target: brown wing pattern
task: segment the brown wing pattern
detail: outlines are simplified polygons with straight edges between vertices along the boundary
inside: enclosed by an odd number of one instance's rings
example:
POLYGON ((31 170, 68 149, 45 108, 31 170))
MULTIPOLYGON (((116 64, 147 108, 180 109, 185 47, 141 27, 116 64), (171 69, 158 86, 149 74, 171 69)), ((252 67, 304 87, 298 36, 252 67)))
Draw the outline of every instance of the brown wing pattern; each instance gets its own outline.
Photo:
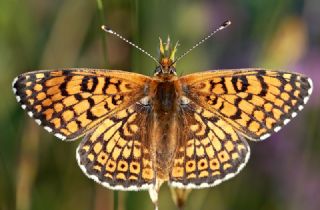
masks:
POLYGON ((182 127, 182 135, 180 140, 180 144, 177 149, 170 175, 169 184, 175 187, 184 188, 200 188, 214 186, 234 176, 244 167, 250 156, 250 149, 244 138, 225 121, 213 113, 199 106, 192 102, 188 104, 181 106, 180 122, 182 127))
POLYGON ((35 119, 37 123, 56 136, 62 139, 72 139, 77 138, 96 126, 113 113, 126 107, 138 100, 143 96, 145 83, 149 80, 149 77, 128 72, 86 69, 66 69, 64 70, 40 71, 31 72, 18 76, 13 83, 13 89, 22 108, 27 110, 29 115, 35 119))
POLYGON ((150 108, 141 104, 137 103, 128 108, 118 112, 104 120, 94 131, 86 136, 77 149, 77 159, 81 168, 88 177, 109 188, 120 190, 135 190, 148 189, 154 182, 155 178, 153 166, 151 161, 149 147, 147 128, 150 123, 148 123, 150 108))
POLYGON ((273 71, 258 69, 244 69, 242 70, 230 70, 212 71, 188 75, 180 78, 186 96, 199 105, 209 110, 223 119, 248 138, 252 140, 262 140, 270 136, 271 133, 279 131, 283 125, 287 124, 303 107, 303 105, 307 102, 312 91, 312 82, 310 78, 299 74, 286 72, 273 71))

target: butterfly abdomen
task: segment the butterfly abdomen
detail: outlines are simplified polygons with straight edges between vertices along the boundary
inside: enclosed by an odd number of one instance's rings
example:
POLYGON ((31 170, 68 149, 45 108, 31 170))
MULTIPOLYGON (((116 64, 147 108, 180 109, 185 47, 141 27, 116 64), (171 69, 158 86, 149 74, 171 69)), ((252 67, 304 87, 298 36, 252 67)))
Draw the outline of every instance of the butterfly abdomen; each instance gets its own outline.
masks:
POLYGON ((178 97, 176 89, 174 80, 167 80, 156 83, 153 89, 154 91, 153 93, 152 104, 154 112, 153 111, 152 124, 153 122, 152 131, 153 135, 152 138, 154 154, 155 155, 154 160, 156 167, 157 177, 164 180, 167 180, 169 172, 175 151, 177 143, 177 116, 176 112, 177 106, 177 99, 178 97))

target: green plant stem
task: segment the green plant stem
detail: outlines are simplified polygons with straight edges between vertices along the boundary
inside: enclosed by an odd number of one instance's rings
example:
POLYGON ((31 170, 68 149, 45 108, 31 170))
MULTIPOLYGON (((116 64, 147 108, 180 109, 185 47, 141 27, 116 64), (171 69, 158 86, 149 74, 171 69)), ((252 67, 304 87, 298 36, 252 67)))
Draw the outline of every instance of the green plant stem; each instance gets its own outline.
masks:
MULTIPOLYGON (((106 67, 108 62, 107 61, 107 46, 106 37, 104 31, 101 30, 101 34, 102 46, 104 61, 104 66, 106 67)), ((100 22, 101 25, 104 25, 105 23, 105 16, 104 9, 103 0, 96 0, 99 14, 100 22)), ((114 210, 118 210, 118 191, 113 191, 113 208, 114 210)))
POLYGON ((114 201, 113 200, 114 206, 114 210, 118 210, 118 191, 113 191, 113 195, 114 195, 113 199, 114 201))
MULTIPOLYGON (((102 47, 104 60, 104 66, 106 67, 108 62, 107 61, 107 47, 106 47, 107 45, 105 33, 103 30, 100 30, 102 43, 102 47)), ((105 16, 104 9, 103 0, 96 0, 99 14, 100 21, 100 25, 104 25, 105 23, 105 16)))

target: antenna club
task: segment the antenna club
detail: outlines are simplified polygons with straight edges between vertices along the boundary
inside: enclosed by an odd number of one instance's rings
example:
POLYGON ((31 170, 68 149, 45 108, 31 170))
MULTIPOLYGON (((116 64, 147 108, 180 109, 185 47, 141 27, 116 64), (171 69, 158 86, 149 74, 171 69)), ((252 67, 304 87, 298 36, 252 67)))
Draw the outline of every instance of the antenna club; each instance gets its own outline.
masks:
POLYGON ((101 29, 109 33, 112 33, 113 35, 114 31, 105 25, 103 25, 102 24, 101 29))
POLYGON ((231 21, 229 20, 228 20, 221 24, 222 27, 226 27, 230 25, 231 25, 231 21))
POLYGON ((229 26, 230 24, 231 26, 231 22, 232 21, 228 20, 224 22, 223 22, 218 29, 218 30, 222 30, 229 26))

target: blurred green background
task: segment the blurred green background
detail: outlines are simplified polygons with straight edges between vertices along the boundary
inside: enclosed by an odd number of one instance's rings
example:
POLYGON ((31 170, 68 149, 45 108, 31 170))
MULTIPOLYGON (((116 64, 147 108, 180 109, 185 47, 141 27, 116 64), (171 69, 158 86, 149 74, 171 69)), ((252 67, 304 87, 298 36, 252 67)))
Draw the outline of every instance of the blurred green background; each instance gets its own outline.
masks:
MULTIPOLYGON (((76 163, 75 150, 80 141, 61 142, 37 126, 22 110, 17 103, 11 90, 11 83, 14 77, 26 71, 41 69, 52 69, 66 67, 80 67, 120 69, 152 75, 155 65, 152 60, 120 40, 102 33, 100 26, 103 22, 157 57, 158 36, 165 38, 170 35, 173 41, 179 40, 181 45, 177 54, 182 53, 224 21, 230 19, 233 24, 187 56, 177 64, 178 75, 210 69, 229 68, 260 67, 287 70, 303 73, 311 77, 315 85, 313 95, 304 110, 286 127, 264 142, 251 143, 252 154, 249 162, 243 171, 233 179, 213 188, 193 191, 188 200, 186 210, 196 209, 233 210, 249 209, 274 210, 320 210, 320 67, 320 0, 276 0, 194 1, 146 0, 142 1, 104 0, 103 15, 99 12, 97 2, 92 0, 0 0, 0 89, 1 93, 0 114, 0 210, 43 210, 63 210, 70 209, 87 210, 108 210, 113 208, 113 192, 95 183, 84 175, 76 163), (108 54, 104 57, 104 48, 108 54)), ((119 210, 136 210, 153 208, 147 192, 119 192, 119 210)), ((175 209, 167 186, 162 186, 160 194, 160 209, 175 209)))

